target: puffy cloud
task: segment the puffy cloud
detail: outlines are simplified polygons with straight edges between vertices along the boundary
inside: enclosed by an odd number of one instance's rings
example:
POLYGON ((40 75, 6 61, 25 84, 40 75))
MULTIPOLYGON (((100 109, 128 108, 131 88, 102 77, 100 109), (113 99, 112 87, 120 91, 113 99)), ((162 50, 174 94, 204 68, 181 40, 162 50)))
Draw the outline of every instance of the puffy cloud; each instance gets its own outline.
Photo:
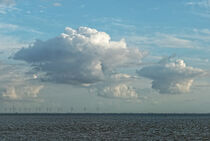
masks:
POLYGON ((139 85, 135 85, 139 82, 140 79, 136 76, 134 76, 130 74, 120 73, 115 73, 117 74, 113 74, 105 80, 101 82, 94 84, 89 87, 88 87, 90 94, 94 94, 101 97, 106 98, 113 99, 118 99, 131 100, 134 102, 141 101, 139 100, 145 99, 139 88, 139 85))
POLYGON ((137 71, 137 75, 138 74, 141 76, 148 78, 152 80, 152 88, 159 91, 159 93, 166 94, 171 94, 184 93, 189 92, 193 82, 195 78, 196 77, 204 75, 206 73, 202 69, 194 68, 186 65, 184 61, 179 59, 174 62, 169 62, 165 60, 167 59, 163 59, 157 64, 156 64, 149 66, 144 67, 140 70, 137 71))
POLYGON ((28 99, 37 98, 37 94, 38 95, 40 91, 43 87, 42 85, 38 86, 28 85, 22 84, 20 85, 15 85, 15 86, 13 85, 5 87, 2 89, 1 90, 1 98, 5 100, 24 100, 28 99))
POLYGON ((29 101, 37 99, 37 97, 40 91, 43 87, 43 86, 36 82, 35 78, 32 76, 34 75, 24 74, 29 70, 25 68, 27 67, 22 68, 23 66, 10 65, 6 65, 1 63, 0 66, 0 100, 8 101, 12 100, 21 101, 25 101, 29 100, 29 101))
POLYGON ((128 99, 138 99, 138 95, 134 89, 133 87, 126 85, 128 84, 121 83, 123 84, 116 84, 118 85, 104 87, 100 89, 97 89, 97 94, 100 96, 108 98, 113 98, 128 99))
POLYGON ((44 80, 60 83, 83 84, 89 84, 97 82, 103 80, 107 77, 109 77, 111 73, 119 68, 125 68, 130 65, 136 65, 140 64, 141 60, 145 53, 140 52, 138 48, 128 48, 126 43, 123 39, 119 41, 112 41, 110 37, 107 33, 98 31, 94 29, 86 27, 81 27, 75 30, 67 26, 64 33, 57 37, 50 39, 46 41, 42 41, 38 40, 27 48, 23 48, 14 55, 14 59, 23 60, 27 62, 32 64, 36 69, 46 73, 44 80))

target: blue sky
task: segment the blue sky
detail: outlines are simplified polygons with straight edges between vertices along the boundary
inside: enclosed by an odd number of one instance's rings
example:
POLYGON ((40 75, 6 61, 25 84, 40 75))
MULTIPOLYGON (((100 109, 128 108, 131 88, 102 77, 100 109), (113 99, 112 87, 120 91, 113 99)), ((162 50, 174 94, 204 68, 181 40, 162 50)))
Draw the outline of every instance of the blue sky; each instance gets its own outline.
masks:
POLYGON ((152 0, 134 1, 122 0, 108 0, 104 1, 92 0, 33 0, 29 1, 23 0, 0 0, 0 61, 1 67, 0 71, 1 79, 0 98, 3 107, 8 107, 14 104, 21 108, 23 104, 29 107, 41 107, 45 108, 51 106, 55 108, 60 107, 68 111, 69 107, 75 107, 75 112, 82 112, 83 107, 87 107, 89 112, 94 112, 98 106, 102 112, 209 112, 209 88, 210 84, 209 80, 210 26, 210 0, 186 0, 172 1, 162 0, 158 1, 152 0))

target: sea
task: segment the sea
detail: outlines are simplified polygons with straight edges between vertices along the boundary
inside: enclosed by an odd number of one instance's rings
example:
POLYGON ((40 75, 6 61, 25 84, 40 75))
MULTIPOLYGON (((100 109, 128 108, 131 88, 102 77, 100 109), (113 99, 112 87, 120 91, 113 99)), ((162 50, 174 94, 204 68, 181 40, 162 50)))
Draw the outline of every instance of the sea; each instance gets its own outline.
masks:
POLYGON ((210 114, 101 114, 58 114, 54 113, 48 114, 44 113, 36 114, 31 113, 29 114, 21 114, 16 113, 12 114, 0 114, 0 141, 75 141, 136 141, 150 141, 165 140, 169 141, 180 140, 182 141, 186 140, 193 141, 206 140, 210 140, 210 114))

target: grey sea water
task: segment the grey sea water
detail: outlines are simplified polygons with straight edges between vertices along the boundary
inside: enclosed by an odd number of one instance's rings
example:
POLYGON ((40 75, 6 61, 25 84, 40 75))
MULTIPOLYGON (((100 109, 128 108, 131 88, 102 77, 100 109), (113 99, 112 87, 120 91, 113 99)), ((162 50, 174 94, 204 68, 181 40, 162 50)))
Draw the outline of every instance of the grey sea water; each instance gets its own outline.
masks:
POLYGON ((206 114, 164 114, 10 114, 0 114, 0 141, 17 141, 21 140, 26 141, 55 141, 88 140, 92 141, 109 140, 117 140, 121 141, 126 140, 130 141, 131 140, 210 140, 210 115, 206 114))

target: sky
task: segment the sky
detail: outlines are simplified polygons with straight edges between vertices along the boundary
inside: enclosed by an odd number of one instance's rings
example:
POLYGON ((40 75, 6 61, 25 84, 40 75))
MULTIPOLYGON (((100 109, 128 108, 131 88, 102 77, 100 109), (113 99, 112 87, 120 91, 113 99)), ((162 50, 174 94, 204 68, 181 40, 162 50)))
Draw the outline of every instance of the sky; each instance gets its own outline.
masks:
POLYGON ((157 1, 153 0, 107 0, 105 1, 93 0, 0 0, 0 105, 0 112, 11 112, 12 106, 16 111, 35 112, 94 112, 119 113, 209 113, 210 97, 210 77, 209 73, 210 65, 210 0, 181 0, 175 1, 161 0, 157 1))

